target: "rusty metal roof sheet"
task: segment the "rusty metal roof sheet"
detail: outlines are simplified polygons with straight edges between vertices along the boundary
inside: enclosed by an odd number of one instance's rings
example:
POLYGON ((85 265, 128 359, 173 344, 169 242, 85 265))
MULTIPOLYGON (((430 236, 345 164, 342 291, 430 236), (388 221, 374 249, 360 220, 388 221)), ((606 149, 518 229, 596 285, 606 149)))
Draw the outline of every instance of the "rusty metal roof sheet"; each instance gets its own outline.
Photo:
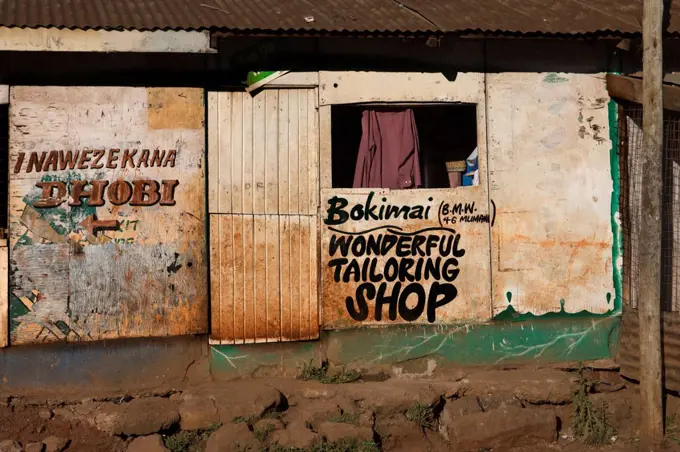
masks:
MULTIPOLYGON (((376 32, 400 32, 409 33, 432 32, 496 32, 530 34, 555 34, 636 33, 641 32, 642 0, 518 0, 246 0, 0 0, 0 26, 17 27, 47 27, 154 30, 161 29, 219 29, 235 31, 376 32)), ((680 6, 676 6, 677 14, 671 13, 670 33, 680 31, 680 6)))

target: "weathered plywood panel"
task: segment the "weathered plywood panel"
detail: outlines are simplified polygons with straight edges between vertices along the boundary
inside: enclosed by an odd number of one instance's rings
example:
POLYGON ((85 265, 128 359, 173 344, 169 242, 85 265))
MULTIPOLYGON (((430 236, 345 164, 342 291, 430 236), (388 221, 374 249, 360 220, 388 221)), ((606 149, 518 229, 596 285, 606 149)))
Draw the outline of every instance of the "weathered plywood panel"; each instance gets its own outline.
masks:
POLYGON ((246 93, 209 93, 216 107, 209 107, 209 114, 215 115, 219 131, 210 135, 219 145, 209 144, 210 160, 217 169, 209 172, 212 183, 221 188, 218 197, 228 196, 230 201, 210 204, 211 217, 228 218, 233 230, 221 229, 217 235, 211 233, 211 254, 231 243, 231 261, 227 262, 224 255, 213 262, 221 267, 218 280, 212 280, 213 303, 222 306, 213 311, 212 323, 211 342, 224 344, 287 341, 317 338, 319 333, 318 304, 317 208, 318 202, 318 117, 316 111, 317 93, 315 89, 268 90, 253 97, 246 93))
POLYGON ((321 248, 322 272, 323 326, 331 329, 371 325, 383 325, 401 323, 444 324, 460 321, 483 321, 488 319, 491 311, 490 300, 489 209, 485 185, 444 190, 408 190, 398 191, 322 190, 322 198, 327 201, 323 224, 321 248))
POLYGON ((9 320, 8 315, 9 311, 8 296, 9 291, 8 278, 8 249, 4 240, 5 239, 0 239, 0 348, 7 347, 9 340, 9 320))
POLYGON ((10 143, 10 242, 12 261, 10 288, 11 343, 18 344, 63 340, 76 341, 128 337, 180 335, 207 332, 208 314, 204 211, 205 196, 204 161, 203 93, 202 89, 87 87, 14 87, 11 92, 10 143))
POLYGON ((492 231, 494 314, 508 310, 539 315, 562 310, 567 313, 582 312, 603 313, 613 309, 617 291, 613 283, 614 266, 620 269, 621 261, 612 262, 612 255, 621 256, 614 248, 612 225, 619 221, 612 209, 612 196, 618 196, 618 180, 613 180, 610 133, 609 99, 603 75, 501 73, 488 75, 488 108, 490 197, 497 205, 497 219, 492 231))
POLYGON ((458 73, 454 79, 447 79, 442 73, 413 73, 395 72, 391 73, 369 72, 324 72, 319 73, 319 92, 320 105, 377 102, 452 102, 475 103, 483 102, 484 86, 484 73, 458 73))

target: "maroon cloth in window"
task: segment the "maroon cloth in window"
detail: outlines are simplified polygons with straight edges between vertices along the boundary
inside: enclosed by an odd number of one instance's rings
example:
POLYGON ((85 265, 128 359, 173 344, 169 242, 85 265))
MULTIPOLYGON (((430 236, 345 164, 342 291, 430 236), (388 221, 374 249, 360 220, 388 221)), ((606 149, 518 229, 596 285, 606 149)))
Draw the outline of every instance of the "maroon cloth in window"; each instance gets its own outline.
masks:
POLYGON ((380 188, 401 189, 421 187, 421 178, 419 156, 419 142, 413 109, 389 110, 366 109, 362 115, 362 134, 353 184, 353 188, 380 188))

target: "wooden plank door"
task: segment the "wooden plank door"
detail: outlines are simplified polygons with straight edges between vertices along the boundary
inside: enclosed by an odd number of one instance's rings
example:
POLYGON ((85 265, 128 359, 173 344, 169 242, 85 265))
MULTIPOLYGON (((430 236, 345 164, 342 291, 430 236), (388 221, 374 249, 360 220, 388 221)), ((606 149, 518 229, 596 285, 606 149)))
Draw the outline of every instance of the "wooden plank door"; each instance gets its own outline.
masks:
POLYGON ((318 122, 316 89, 267 89, 253 96, 244 92, 211 92, 208 97, 210 254, 211 266, 211 343, 222 344, 291 341, 317 339, 319 334, 317 249, 318 237, 318 122))

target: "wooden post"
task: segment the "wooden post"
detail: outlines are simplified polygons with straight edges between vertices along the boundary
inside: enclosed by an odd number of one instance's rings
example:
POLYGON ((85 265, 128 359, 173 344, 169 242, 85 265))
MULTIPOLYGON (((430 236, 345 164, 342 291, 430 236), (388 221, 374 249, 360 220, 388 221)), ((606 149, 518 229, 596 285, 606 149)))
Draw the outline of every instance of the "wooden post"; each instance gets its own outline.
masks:
POLYGON ((642 419, 641 432, 644 443, 651 445, 660 443, 663 438, 663 410, 661 332, 661 247, 662 227, 661 223, 663 180, 663 101, 662 97, 663 79, 662 44, 663 0, 644 0, 643 25, 643 131, 644 143, 642 157, 642 171, 643 175, 641 209, 640 259, 639 263, 640 273, 639 288, 640 386, 642 402, 642 419))

